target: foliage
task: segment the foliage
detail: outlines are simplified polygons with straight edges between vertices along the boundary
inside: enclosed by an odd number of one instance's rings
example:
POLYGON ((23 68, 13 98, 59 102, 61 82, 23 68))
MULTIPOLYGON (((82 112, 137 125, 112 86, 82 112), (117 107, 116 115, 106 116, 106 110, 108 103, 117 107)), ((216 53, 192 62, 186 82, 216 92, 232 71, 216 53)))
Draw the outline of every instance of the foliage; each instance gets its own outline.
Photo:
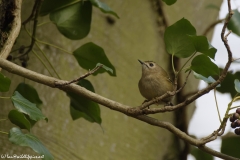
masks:
MULTIPOLYGON (((181 69, 177 71, 173 68, 175 72, 175 81, 177 82, 178 75, 187 64, 187 71, 193 71, 195 78, 200 79, 211 85, 216 83, 223 70, 216 65, 214 61, 217 49, 211 45, 206 36, 198 35, 196 30, 189 20, 183 18, 166 28, 164 35, 164 39, 166 50, 172 57, 183 58, 187 58, 186 63, 182 65, 181 69)), ((36 7, 41 7, 36 9, 34 24, 39 16, 45 16, 49 15, 49 18, 56 27, 59 32, 67 38, 71 40, 79 40, 85 38, 91 32, 92 10, 94 6, 105 14, 109 14, 118 18, 118 14, 111 9, 108 5, 98 0, 47 0, 38 5, 41 1, 36 1, 36 7)), ((42 112, 40 106, 42 102, 35 88, 25 83, 20 83, 16 88, 13 94, 10 98, 15 108, 8 113, 8 119, 19 128, 13 127, 9 132, 9 141, 18 145, 31 147, 36 152, 44 156, 43 159, 54 159, 49 151, 35 135, 31 134, 24 134, 21 130, 26 129, 29 133, 36 122, 40 120, 48 120, 42 112)), ((90 72, 85 77, 91 74, 95 76, 106 72, 111 76, 117 76, 116 69, 102 47, 93 42, 89 42, 79 46, 71 52, 81 68, 90 72), (89 71, 89 68, 94 70, 89 71)), ((65 92, 70 100, 69 108, 72 119, 75 120, 82 118, 92 123, 96 123, 101 125, 102 121, 100 108, 99 105, 91 100, 72 92, 65 92)), ((240 92, 239 72, 234 74, 228 73, 224 81, 220 84, 216 85, 218 91, 225 93, 230 93, 233 99, 229 104, 224 118, 226 119, 230 116, 229 111, 234 108, 231 103, 240 98, 235 94, 240 92)), ((240 35, 240 14, 237 10, 233 10, 235 14, 227 27, 232 30, 235 34, 240 35)), ((238 157, 237 151, 230 152, 227 148, 238 140, 234 138, 223 138, 223 142, 221 152, 238 157)), ((11 79, 0 73, 0 92, 8 92, 11 84, 11 79)), ((79 78, 78 85, 94 93, 95 91, 92 83, 88 80, 79 78)), ((204 153, 200 150, 194 148, 191 153, 198 159, 213 159, 213 157, 204 153)), ((33 51, 33 46, 29 46, 29 50, 17 57, 22 62, 22 66, 27 67, 24 62, 28 61, 28 55, 29 51, 33 51)), ((35 42, 38 41, 34 27, 32 34, 32 43, 40 48, 35 42)), ((168 5, 174 4, 177 0, 162 0, 168 5)), ((28 34, 29 32, 24 25, 24 27, 28 34)), ((236 148, 239 146, 236 143, 236 148)), ((33 26, 37 26, 35 23, 33 26)))

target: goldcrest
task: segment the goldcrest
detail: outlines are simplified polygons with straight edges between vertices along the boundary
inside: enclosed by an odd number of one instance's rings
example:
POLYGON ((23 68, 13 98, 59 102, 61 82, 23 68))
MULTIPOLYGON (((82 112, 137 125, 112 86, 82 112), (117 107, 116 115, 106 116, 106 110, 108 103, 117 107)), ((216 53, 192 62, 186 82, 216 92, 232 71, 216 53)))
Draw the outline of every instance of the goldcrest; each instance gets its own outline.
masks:
MULTIPOLYGON (((173 91, 173 84, 166 71, 161 67, 154 62, 152 61, 145 61, 137 60, 141 63, 142 67, 142 76, 138 84, 139 90, 142 96, 146 98, 147 100, 151 100, 164 94, 168 91, 173 91)), ((172 97, 168 97, 166 98, 161 101, 167 103, 171 101, 172 97)))

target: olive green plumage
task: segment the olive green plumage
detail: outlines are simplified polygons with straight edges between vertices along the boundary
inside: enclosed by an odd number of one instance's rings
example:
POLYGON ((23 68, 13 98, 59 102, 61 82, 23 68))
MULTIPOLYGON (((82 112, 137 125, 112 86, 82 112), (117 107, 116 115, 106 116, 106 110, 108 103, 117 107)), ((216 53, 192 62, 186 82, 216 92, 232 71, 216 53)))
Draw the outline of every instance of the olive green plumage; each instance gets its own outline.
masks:
MULTIPOLYGON (((172 82, 169 77, 166 71, 161 67, 154 62, 152 61, 147 61, 143 62, 139 60, 142 66, 142 76, 138 84, 139 90, 142 96, 146 98, 148 100, 158 97, 162 95, 168 91, 173 91, 173 86, 172 82)), ((168 97, 162 100, 163 102, 167 102, 171 101, 172 97, 168 97)))

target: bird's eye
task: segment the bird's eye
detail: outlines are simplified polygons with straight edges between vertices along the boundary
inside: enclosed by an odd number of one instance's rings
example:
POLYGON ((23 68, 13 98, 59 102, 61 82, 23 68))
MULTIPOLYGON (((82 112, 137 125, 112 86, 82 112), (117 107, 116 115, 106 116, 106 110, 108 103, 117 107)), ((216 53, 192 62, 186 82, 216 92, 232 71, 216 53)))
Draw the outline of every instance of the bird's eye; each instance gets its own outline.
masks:
POLYGON ((149 66, 152 67, 155 65, 152 63, 150 63, 149 66))

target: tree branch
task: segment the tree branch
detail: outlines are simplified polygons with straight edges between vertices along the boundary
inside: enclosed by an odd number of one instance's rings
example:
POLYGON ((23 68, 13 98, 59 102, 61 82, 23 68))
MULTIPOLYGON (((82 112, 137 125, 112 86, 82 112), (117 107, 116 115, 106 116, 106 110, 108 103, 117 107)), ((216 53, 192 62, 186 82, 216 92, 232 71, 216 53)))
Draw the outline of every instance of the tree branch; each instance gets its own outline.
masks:
MULTIPOLYGON (((167 129, 168 130, 173 133, 180 138, 192 145, 196 146, 200 149, 213 155, 220 158, 230 160, 240 160, 238 159, 213 150, 205 146, 206 140, 200 139, 196 139, 188 135, 177 128, 169 122, 160 121, 151 117, 144 115, 137 115, 132 113, 132 107, 128 106, 101 96, 75 84, 71 84, 64 86, 57 86, 56 83, 64 83, 66 82, 55 78, 43 75, 21 67, 2 58, 0 58, 0 67, 10 72, 26 78, 39 83, 46 85, 53 88, 59 88, 60 90, 73 92, 81 96, 83 96, 91 100, 109 108, 110 109, 118 111, 152 125, 167 129)), ((232 53, 228 44, 227 40, 227 36, 225 34, 226 27, 233 13, 231 10, 230 0, 228 0, 229 10, 229 15, 226 20, 221 34, 222 40, 227 50, 228 54, 228 61, 219 78, 216 82, 211 84, 205 89, 199 91, 195 94, 181 103, 174 106, 167 106, 159 109, 162 112, 170 111, 189 104, 199 97, 207 93, 212 89, 222 82, 226 75, 232 61, 232 53)), ((17 36, 16 34, 12 41, 14 42, 17 36)), ((8 55, 11 49, 7 50, 7 55, 8 55)), ((10 48, 12 47, 12 43, 10 48)), ((172 93, 167 93, 170 94, 172 93)))
MULTIPOLYGON (((69 84, 69 85, 57 87, 56 82, 60 84, 65 82, 67 81, 60 80, 55 78, 40 74, 22 67, 15 64, 4 59, 0 58, 0 67, 12 73, 26 78, 53 88, 59 88, 60 90, 73 92, 81 96, 83 96, 93 101, 109 108, 110 109, 115 110, 142 121, 152 125, 167 129, 181 139, 195 146, 199 147, 205 144, 205 141, 203 140, 196 139, 188 135, 180 130, 170 123, 168 122, 160 121, 151 117, 150 117, 143 115, 138 115, 132 114, 131 110, 132 110, 133 107, 128 106, 101 96, 73 83, 69 84)), ((214 151, 210 149, 211 152, 217 153, 216 157, 225 158, 227 155, 214 151)), ((231 157, 229 155, 229 160, 238 160, 237 158, 231 157)))
POLYGON ((91 70, 87 73, 83 75, 76 79, 72 80, 68 82, 62 83, 64 84, 58 84, 56 81, 55 85, 58 87, 71 84, 72 83, 78 82, 80 80, 85 78, 94 73, 102 67, 103 67, 102 63, 101 65, 97 65, 94 69, 91 70))

